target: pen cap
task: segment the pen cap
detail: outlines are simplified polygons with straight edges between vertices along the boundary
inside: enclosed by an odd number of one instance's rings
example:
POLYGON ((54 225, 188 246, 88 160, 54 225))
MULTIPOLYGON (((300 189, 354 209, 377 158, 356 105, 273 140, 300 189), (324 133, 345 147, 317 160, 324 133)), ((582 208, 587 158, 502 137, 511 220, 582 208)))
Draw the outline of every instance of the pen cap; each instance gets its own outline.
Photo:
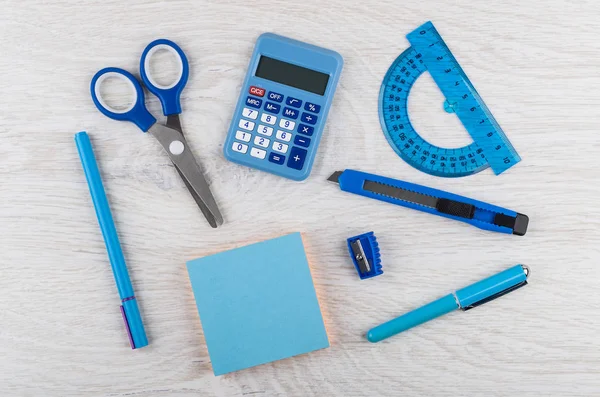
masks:
POLYGON ((527 280, 528 271, 521 265, 517 265, 506 270, 478 282, 464 288, 456 291, 456 296, 461 308, 465 309, 491 299, 490 298, 499 296, 516 288, 525 284, 527 280))

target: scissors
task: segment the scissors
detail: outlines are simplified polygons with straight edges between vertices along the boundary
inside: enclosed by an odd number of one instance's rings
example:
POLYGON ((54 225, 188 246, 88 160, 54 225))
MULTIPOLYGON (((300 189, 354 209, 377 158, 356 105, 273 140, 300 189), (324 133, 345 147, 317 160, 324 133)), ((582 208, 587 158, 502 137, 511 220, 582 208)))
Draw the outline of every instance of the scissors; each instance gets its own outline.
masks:
POLYGON ((180 118, 181 111, 180 95, 188 79, 189 65, 186 56, 178 45, 168 39, 159 39, 150 43, 143 51, 140 62, 140 74, 144 84, 150 92, 159 98, 162 106, 163 114, 168 118, 165 125, 159 123, 146 108, 143 88, 141 83, 130 73, 120 68, 108 67, 97 72, 91 82, 91 95, 94 103, 100 112, 114 120, 134 122, 143 132, 149 132, 157 139, 164 149, 199 207, 209 223, 214 229, 223 223, 223 219, 207 182, 183 134, 180 118), (178 78, 169 85, 159 84, 150 73, 150 59, 159 50, 166 50, 175 55, 179 67, 178 78), (109 78, 119 78, 125 80, 135 96, 130 106, 124 109, 113 108, 103 100, 100 90, 102 83, 109 78))

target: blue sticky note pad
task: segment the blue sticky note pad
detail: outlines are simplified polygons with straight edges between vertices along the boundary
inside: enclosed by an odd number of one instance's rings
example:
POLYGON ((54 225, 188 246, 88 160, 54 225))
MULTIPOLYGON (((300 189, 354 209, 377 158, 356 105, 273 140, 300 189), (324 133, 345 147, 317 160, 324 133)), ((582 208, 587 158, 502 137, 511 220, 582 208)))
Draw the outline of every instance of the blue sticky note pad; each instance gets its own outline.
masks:
POLYGON ((300 233, 295 233, 190 261, 187 266, 214 373, 219 375, 328 347, 329 343, 300 233))

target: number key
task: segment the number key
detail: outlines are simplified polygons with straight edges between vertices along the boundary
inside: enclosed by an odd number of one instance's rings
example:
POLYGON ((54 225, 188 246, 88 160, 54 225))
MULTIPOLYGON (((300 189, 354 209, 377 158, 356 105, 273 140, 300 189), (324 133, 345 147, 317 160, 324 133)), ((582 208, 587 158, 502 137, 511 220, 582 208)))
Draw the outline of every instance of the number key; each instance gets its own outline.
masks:
POLYGON ((282 129, 283 128, 290 130, 293 130, 295 126, 295 122, 289 120, 281 119, 279 125, 282 129))
POLYGON ((258 136, 256 136, 254 140, 254 144, 263 147, 268 147, 270 142, 270 140, 266 138, 258 136))
POLYGON ((273 132, 273 128, 269 127, 266 126, 261 124, 261 125, 258 126, 257 131, 260 134, 267 136, 271 136, 273 132))
POLYGON ((255 123, 247 120, 241 119, 240 119, 239 123, 239 127, 246 130, 251 131, 254 129, 255 123))
POLYGON ((251 109, 247 108, 244 108, 242 112, 242 116, 250 119, 255 120, 258 116, 258 111, 256 110, 251 109))
POLYGON ((271 125, 273 125, 276 123, 277 117, 263 113, 261 116, 261 121, 271 125))
POLYGON ((281 153, 285 154, 286 153, 288 149, 288 146, 289 145, 278 142, 274 142, 272 148, 274 150, 280 153, 281 153))
POLYGON ((283 141, 288 142, 291 140, 292 135, 291 133, 280 130, 278 130, 276 134, 276 138, 283 141))
POLYGON ((247 152, 248 146, 244 144, 238 142, 234 142, 232 146, 232 149, 237 152, 244 153, 244 154, 247 152))
POLYGON ((249 142, 252 135, 249 133, 238 130, 236 132, 236 139, 246 142, 249 142))

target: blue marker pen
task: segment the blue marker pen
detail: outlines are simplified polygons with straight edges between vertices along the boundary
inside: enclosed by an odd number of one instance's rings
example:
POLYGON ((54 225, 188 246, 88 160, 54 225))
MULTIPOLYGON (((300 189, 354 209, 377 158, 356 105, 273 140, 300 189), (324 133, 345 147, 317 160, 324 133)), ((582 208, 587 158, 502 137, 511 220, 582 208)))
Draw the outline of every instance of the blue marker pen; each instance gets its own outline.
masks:
POLYGON ((102 233, 122 304, 120 307, 132 349, 140 348, 149 344, 146 336, 141 317, 120 244, 110 209, 89 137, 85 132, 80 132, 75 135, 75 140, 94 206, 99 224, 102 233))
POLYGON ((465 311, 490 301, 515 290, 527 284, 527 279, 530 273, 529 268, 524 265, 517 265, 506 270, 441 298, 419 308, 371 329, 367 334, 367 339, 371 342, 378 342, 392 336, 457 309, 465 311))

